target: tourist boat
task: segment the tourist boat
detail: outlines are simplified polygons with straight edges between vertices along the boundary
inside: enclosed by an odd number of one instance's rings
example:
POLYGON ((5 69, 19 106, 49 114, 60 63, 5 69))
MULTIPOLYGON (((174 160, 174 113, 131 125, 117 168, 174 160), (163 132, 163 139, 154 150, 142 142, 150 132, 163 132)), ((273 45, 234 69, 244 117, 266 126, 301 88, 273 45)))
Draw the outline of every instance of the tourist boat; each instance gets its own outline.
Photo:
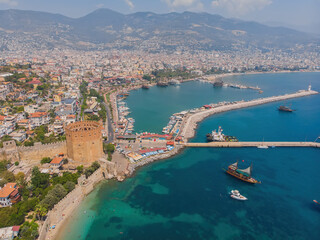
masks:
POLYGON ((230 165, 229 164, 227 171, 226 169, 226 173, 243 181, 254 184, 258 183, 262 183, 257 180, 251 177, 252 167, 252 163, 248 168, 244 169, 238 169, 238 160, 237 162, 230 165))
POLYGON ((286 106, 281 106, 277 109, 280 111, 287 112, 291 112, 296 111, 286 106))
POLYGON ((223 130, 220 125, 217 132, 216 130, 215 130, 210 133, 209 133, 206 135, 208 143, 209 142, 214 142, 212 141, 223 142, 238 142, 238 139, 236 137, 232 136, 227 136, 222 133, 223 130))
POLYGON ((230 194, 231 197, 237 200, 242 200, 240 201, 248 200, 245 196, 241 195, 239 191, 237 190, 232 190, 230 194))
POLYGON ((149 86, 147 85, 142 85, 142 89, 149 89, 149 86))

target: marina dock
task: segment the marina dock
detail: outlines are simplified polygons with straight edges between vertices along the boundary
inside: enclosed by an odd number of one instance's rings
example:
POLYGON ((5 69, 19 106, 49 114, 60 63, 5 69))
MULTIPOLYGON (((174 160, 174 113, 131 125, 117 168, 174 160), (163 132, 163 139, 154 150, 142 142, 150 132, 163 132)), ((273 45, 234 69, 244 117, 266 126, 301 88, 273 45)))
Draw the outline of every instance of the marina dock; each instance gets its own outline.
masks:
POLYGON ((205 147, 226 148, 231 148, 250 147, 257 147, 261 146, 274 147, 307 147, 320 148, 320 143, 316 142, 210 142, 208 143, 181 143, 180 145, 187 147, 205 147))

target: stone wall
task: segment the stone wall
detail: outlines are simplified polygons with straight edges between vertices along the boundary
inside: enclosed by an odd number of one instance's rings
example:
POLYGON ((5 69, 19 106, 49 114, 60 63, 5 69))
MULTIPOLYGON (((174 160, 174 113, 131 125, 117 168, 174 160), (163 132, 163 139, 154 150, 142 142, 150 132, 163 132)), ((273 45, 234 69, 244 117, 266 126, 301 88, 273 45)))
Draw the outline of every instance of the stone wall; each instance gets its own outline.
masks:
POLYGON ((25 146, 17 147, 14 142, 14 144, 10 143, 7 148, 4 141, 4 148, 0 149, 0 160, 7 159, 7 160, 11 160, 12 162, 17 161, 25 161, 29 163, 39 163, 40 160, 45 157, 52 157, 58 154, 62 153, 66 154, 67 152, 66 142, 64 142, 66 141, 48 144, 35 143, 35 145, 30 147, 23 147, 25 146))

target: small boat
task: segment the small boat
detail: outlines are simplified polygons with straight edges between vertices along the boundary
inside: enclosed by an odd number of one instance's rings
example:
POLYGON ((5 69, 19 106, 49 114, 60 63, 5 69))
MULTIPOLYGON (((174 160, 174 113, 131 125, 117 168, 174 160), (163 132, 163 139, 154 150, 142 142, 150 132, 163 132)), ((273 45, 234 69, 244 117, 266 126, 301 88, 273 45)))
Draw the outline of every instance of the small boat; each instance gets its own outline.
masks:
POLYGON ((149 86, 147 85, 142 85, 142 89, 149 89, 149 86))
POLYGON ((286 106, 281 106, 277 109, 280 111, 285 112, 291 112, 296 111, 286 106))
POLYGON ((264 92, 261 90, 260 89, 259 94, 262 94, 264 92))
POLYGON ((257 148, 262 149, 268 149, 268 146, 266 145, 260 145, 258 146, 257 147, 257 148))
POLYGON ((241 195, 239 191, 237 190, 232 190, 230 194, 231 197, 237 200, 242 200, 240 201, 248 200, 245 196, 241 195))
POLYGON ((320 205, 320 204, 317 200, 313 200, 313 202, 319 205, 320 205))
POLYGON ((238 169, 238 161, 228 166, 228 168, 226 171, 226 173, 243 181, 254 184, 258 183, 262 183, 261 182, 251 177, 252 167, 252 165, 245 169, 238 169))

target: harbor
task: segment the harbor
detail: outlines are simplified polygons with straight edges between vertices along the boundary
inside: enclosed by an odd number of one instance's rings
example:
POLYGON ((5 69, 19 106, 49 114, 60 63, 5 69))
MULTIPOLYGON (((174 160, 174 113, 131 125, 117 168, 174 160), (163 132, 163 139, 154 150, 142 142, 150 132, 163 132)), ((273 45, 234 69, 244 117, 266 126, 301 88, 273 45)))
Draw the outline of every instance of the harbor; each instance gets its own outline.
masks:
MULTIPOLYGON (((307 97, 318 92, 301 93, 295 94, 306 85, 304 84, 294 89, 283 84, 280 88, 269 90, 262 85, 265 91, 264 96, 276 95, 273 100, 258 99, 261 103, 251 106, 259 95, 254 91, 236 91, 231 88, 217 89, 209 88, 215 93, 224 92, 224 99, 209 97, 203 101, 193 105, 187 103, 179 109, 167 111, 164 120, 153 123, 153 127, 148 128, 148 134, 144 134, 143 127, 139 127, 141 120, 138 114, 128 115, 134 118, 137 132, 135 140, 117 140, 120 144, 116 154, 121 149, 128 153, 154 149, 157 154, 148 156, 136 161, 130 162, 128 169, 132 175, 120 183, 112 181, 100 185, 84 202, 74 214, 63 239, 80 238, 96 232, 105 225, 108 227, 108 236, 118 237, 130 235, 130 228, 134 227, 147 232, 150 226, 145 227, 145 222, 152 225, 162 223, 174 224, 178 222, 188 223, 192 219, 201 222, 202 229, 194 222, 187 226, 203 233, 212 226, 218 226, 210 232, 210 236, 229 229, 244 231, 249 224, 255 227, 252 236, 260 236, 269 230, 261 227, 272 222, 275 226, 268 236, 274 236, 274 229, 280 237, 288 236, 287 228, 294 228, 294 232, 288 237, 304 236, 306 229, 310 229, 310 234, 317 230, 316 224, 310 225, 309 220, 315 219, 318 213, 307 207, 308 201, 320 198, 311 191, 307 190, 306 185, 311 186, 317 183, 318 147, 281 147, 276 144, 291 141, 303 142, 306 136, 313 141, 319 129, 317 121, 311 118, 310 127, 303 125, 305 118, 312 115, 316 120, 319 116, 318 104, 319 96, 307 97), (221 125, 227 133, 238 137, 242 144, 254 139, 256 147, 188 147, 190 143, 186 133, 193 135, 197 134, 193 140, 196 144, 205 141, 205 135, 221 125), (229 176, 223 170, 238 160, 241 169, 253 164, 253 176, 263 183, 254 187, 229 176), (175 140, 185 134, 180 142, 174 141, 174 150, 158 153, 165 146, 168 141, 164 136, 173 135, 175 140), (281 104, 292 105, 297 111, 292 114, 281 114, 276 110, 281 104), (249 201, 237 202, 229 194, 232 189, 238 189, 249 201), (288 103, 275 103, 289 97, 302 99, 292 100, 288 103), (239 94, 234 98, 225 98, 227 92, 239 94), (165 125, 172 125, 168 133, 161 133, 165 125), (257 148, 262 144, 274 149, 266 150, 257 148), (177 112, 181 118, 168 118, 177 112), (241 93, 252 94, 250 98, 242 97, 241 93), (181 209, 181 196, 185 196, 184 205, 181 209), (227 229, 220 222, 226 222, 231 227, 227 229), (301 214, 293 209, 302 209, 306 214, 301 214), (177 135, 172 134, 175 126, 179 131, 177 135), (114 220, 122 220, 121 226, 114 220), (140 217, 141 221, 131 221, 140 217), (283 129, 284 121, 288 127, 283 129), (184 129, 195 128, 189 132, 184 129), (294 92, 293 96, 285 92, 294 92), (171 158, 166 161, 159 161, 166 158, 171 158), (157 206, 169 206, 161 209, 157 206), (286 197, 290 195, 290 203, 286 197), (207 118, 215 114, 214 118, 207 118), (269 141, 262 141, 263 137, 269 141), (297 191, 290 191, 294 187, 297 191), (201 216, 199 220, 194 216, 201 216), (258 127, 261 131, 255 132, 258 127), (249 125, 244 125, 244 120, 249 125), (231 112, 238 109, 243 110, 231 112), (215 108, 216 113, 212 113, 215 108), (255 116, 251 119, 247 117, 255 116), (235 222, 235 218, 240 220, 235 222), (263 214, 264 218, 259 217, 263 214), (260 107, 253 106, 264 105, 260 107)), ((140 113, 144 125, 151 121, 148 115, 154 115, 150 110, 164 111, 158 104, 164 101, 151 90, 132 91, 126 102, 131 112, 136 113, 137 109, 130 105, 130 101, 144 106, 140 113), (151 97, 159 100, 145 109, 146 102, 150 102, 151 97), (133 95, 143 95, 144 101, 139 102, 133 95)), ((153 87, 167 100, 169 91, 179 88, 169 87, 165 88, 153 87)), ((197 83, 207 88, 208 84, 197 83)), ((312 82, 318 90, 318 85, 312 82)), ((184 103, 189 99, 183 98, 184 103)), ((184 86, 179 89, 185 91, 184 86)), ((206 92, 207 97, 211 92, 206 92)), ((174 102, 169 98, 169 103, 174 102)))

